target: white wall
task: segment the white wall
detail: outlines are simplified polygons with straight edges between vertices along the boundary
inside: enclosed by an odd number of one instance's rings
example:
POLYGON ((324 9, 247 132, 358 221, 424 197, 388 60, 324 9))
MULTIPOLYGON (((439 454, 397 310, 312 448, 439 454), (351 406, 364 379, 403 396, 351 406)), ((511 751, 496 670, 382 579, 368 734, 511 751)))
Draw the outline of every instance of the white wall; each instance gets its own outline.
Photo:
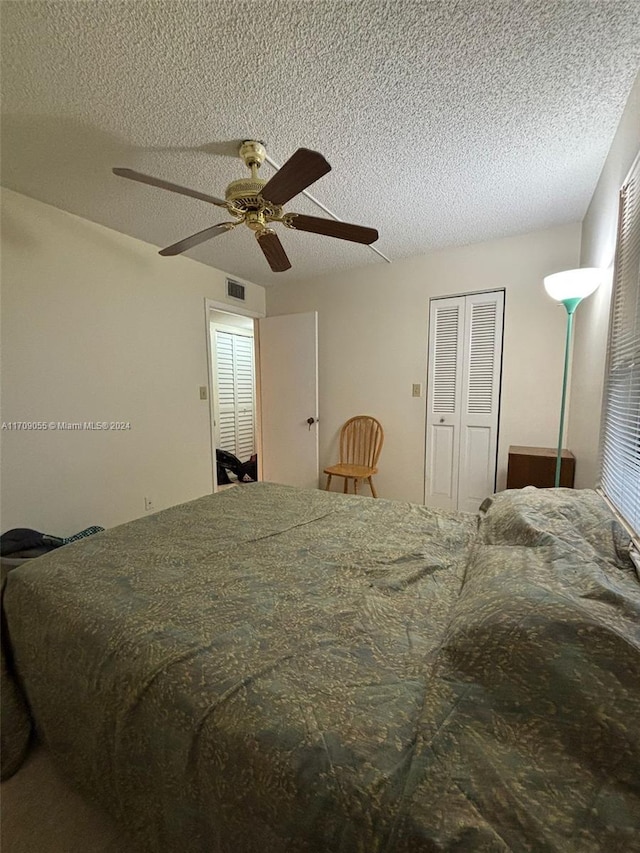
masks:
MULTIPOLYGON (((2 422, 46 422, 123 421, 132 424, 126 431, 2 431, 1 528, 28 527, 58 535, 69 535, 91 524, 110 526, 144 514, 144 496, 152 497, 156 510, 212 492, 212 476, 209 401, 199 400, 199 386, 208 386, 205 297, 225 302, 225 273, 183 257, 167 259, 158 256, 157 248, 5 189, 2 195, 2 422)), ((264 312, 264 288, 247 283, 247 308, 264 312)))
MULTIPOLYGON (((429 298, 500 288, 506 288, 504 360, 499 448, 498 489, 505 487, 508 447, 512 444, 554 447, 557 440, 564 344, 565 310, 548 299, 541 282, 545 274, 578 265, 580 245, 580 224, 572 224, 544 231, 457 248, 397 261, 390 265, 382 263, 308 281, 278 284, 267 288, 267 315, 315 310, 319 311, 320 467, 337 462, 337 437, 340 426, 350 416, 362 413, 378 416, 385 429, 385 443, 379 465, 378 487, 379 495, 423 503, 426 397, 412 398, 411 383, 426 383, 429 298)), ((330 238, 322 238, 330 251, 330 238)))
MULTIPOLYGON (((594 488, 598 479, 598 454, 605 362, 611 299, 611 278, 576 310, 571 401, 568 422, 568 444, 576 455, 576 487, 581 488, 594 488)), ((634 85, 582 226, 580 266, 612 268, 616 240, 619 190, 640 148, 640 75, 634 85)))

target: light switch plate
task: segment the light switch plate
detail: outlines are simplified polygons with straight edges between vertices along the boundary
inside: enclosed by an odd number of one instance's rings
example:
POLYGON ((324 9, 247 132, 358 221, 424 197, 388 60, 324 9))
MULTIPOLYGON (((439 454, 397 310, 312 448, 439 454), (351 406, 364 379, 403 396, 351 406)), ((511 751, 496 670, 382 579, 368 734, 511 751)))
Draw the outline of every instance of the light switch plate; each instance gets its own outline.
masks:
POLYGON ((205 386, 200 386, 200 398, 201 400, 205 400, 208 398, 207 387, 205 386))
POLYGON ((415 397, 420 397, 422 392, 422 390, 421 383, 414 383, 412 386, 412 396, 415 397))

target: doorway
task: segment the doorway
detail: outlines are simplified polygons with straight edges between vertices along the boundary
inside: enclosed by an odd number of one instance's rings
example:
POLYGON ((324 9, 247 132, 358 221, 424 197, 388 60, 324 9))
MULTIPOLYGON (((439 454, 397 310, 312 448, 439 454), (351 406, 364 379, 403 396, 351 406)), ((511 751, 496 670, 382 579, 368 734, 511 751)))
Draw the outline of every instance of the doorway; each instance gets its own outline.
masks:
POLYGON ((236 307, 223 302, 205 299, 205 316, 207 359, 209 379, 209 396, 211 451, 211 470, 213 493, 219 491, 216 455, 218 449, 225 450, 244 461, 244 457, 250 449, 247 459, 254 453, 258 453, 258 479, 261 479, 260 472, 261 439, 260 428, 259 362, 257 348, 257 320, 264 315, 249 310, 241 306, 236 307))
POLYGON ((447 298, 431 299, 430 304, 426 443, 425 505, 443 509, 476 512, 483 499, 495 491, 504 317, 504 289, 447 298))
POLYGON ((212 483, 214 492, 218 491, 216 452, 222 440, 234 441, 241 454, 248 452, 246 440, 253 434, 254 444, 258 459, 257 479, 306 488, 318 488, 318 372, 317 313, 311 312, 269 317, 224 303, 205 299, 206 344, 208 357, 212 483), (224 399, 230 402, 229 387, 235 387, 240 403, 247 403, 246 385, 236 383, 229 371, 221 378, 227 383, 223 389, 219 382, 216 358, 219 336, 221 343, 221 353, 218 360, 225 361, 224 345, 229 357, 229 343, 223 332, 233 335, 230 349, 244 350, 245 365, 249 356, 246 339, 251 338, 254 370, 253 385, 253 431, 248 424, 248 412, 240 412, 231 419, 220 402, 224 399), (220 336, 211 326, 220 326, 220 336), (244 401, 241 393, 243 386, 245 390, 244 401))
MULTIPOLYGON (((213 436, 216 450, 230 454, 242 463, 246 463, 257 454, 255 350, 254 345, 254 322, 252 318, 212 310, 210 316, 210 341, 212 386, 213 436)), ((238 475, 236 471, 230 475, 231 483, 235 482, 238 475)), ((218 480, 222 479, 220 475, 221 469, 216 465, 218 480)), ((223 472, 225 484, 230 476, 223 472)))

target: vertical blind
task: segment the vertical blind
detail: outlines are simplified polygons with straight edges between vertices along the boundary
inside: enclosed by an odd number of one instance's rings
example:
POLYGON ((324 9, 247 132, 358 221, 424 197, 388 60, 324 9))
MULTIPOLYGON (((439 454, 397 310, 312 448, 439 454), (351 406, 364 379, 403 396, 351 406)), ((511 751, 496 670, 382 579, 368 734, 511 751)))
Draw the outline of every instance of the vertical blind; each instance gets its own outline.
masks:
POLYGON ((640 537, 640 155, 638 155, 620 194, 618 234, 614 270, 613 299, 609 335, 603 416, 601 455, 601 488, 636 534, 640 537))

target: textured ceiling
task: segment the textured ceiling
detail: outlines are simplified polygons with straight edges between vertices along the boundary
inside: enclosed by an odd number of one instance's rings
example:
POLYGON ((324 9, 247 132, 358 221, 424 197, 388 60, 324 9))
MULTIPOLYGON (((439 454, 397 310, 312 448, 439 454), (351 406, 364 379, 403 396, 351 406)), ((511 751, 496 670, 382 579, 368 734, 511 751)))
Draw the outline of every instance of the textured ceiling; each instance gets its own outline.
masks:
MULTIPOLYGON (((270 156, 281 164, 301 145, 323 152, 334 170, 309 189, 342 219, 379 228, 378 248, 392 259, 582 219, 640 64, 640 19, 637 0, 261 0, 214 0, 31 2, 2 2, 2 185, 162 247, 225 218, 225 212, 204 203, 112 176, 112 166, 127 166, 219 197, 229 181, 249 173, 233 154, 242 138, 265 139, 270 156)), ((263 284, 383 261, 368 248, 316 235, 281 230, 294 269, 273 275, 248 229, 239 228, 188 252, 193 258, 263 284)), ((325 215, 301 196, 287 205, 288 210, 325 215)))

